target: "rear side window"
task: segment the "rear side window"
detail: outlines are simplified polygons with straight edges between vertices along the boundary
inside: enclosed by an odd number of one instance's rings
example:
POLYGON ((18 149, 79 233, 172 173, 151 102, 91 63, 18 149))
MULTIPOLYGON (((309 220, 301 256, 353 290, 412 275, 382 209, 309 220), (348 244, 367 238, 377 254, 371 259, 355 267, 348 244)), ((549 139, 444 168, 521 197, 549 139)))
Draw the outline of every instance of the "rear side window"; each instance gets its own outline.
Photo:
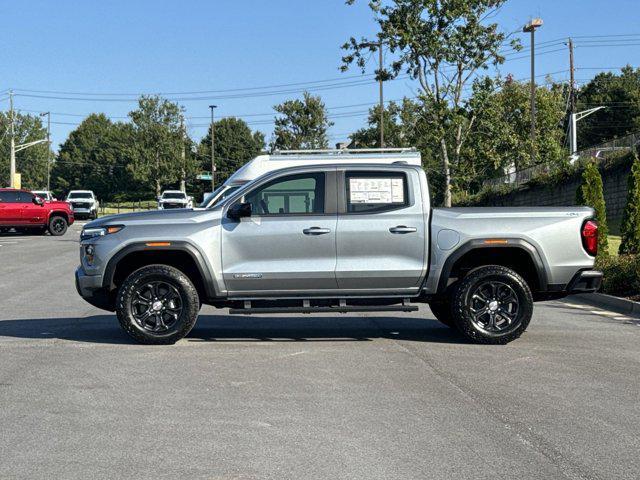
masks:
POLYGON ((346 172, 345 177, 347 213, 373 213, 391 210, 408 206, 408 191, 406 174, 399 172, 346 172))
POLYGON ((246 195, 245 201, 252 204, 252 210, 255 215, 299 215, 324 213, 324 200, 325 178, 324 173, 309 173, 281 177, 257 188, 246 195))
POLYGON ((20 195, 21 192, 13 191, 0 191, 0 202, 5 203, 19 203, 21 202, 20 195))

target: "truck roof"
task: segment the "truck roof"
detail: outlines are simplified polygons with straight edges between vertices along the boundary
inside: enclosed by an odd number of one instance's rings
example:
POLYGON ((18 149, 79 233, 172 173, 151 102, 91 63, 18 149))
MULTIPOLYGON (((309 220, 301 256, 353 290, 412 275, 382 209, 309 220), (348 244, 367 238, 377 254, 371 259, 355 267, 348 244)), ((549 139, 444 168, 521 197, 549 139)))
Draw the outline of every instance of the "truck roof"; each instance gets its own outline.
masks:
POLYGON ((240 185, 253 180, 268 172, 296 166, 311 165, 350 164, 392 164, 398 162, 421 167, 421 157, 420 152, 412 148, 382 148, 380 149, 348 149, 326 150, 298 150, 276 151, 271 154, 258 156, 244 165, 228 178, 224 185, 240 185))

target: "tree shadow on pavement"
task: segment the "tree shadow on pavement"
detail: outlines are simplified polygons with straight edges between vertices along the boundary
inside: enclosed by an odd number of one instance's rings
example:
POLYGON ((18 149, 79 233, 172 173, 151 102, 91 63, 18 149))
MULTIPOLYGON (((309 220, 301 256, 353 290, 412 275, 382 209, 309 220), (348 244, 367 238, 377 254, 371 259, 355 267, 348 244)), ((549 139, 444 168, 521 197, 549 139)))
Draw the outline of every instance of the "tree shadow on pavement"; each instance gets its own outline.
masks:
MULTIPOLYGON (((417 317, 370 316, 366 317, 324 315, 310 316, 257 316, 201 315, 196 325, 184 341, 191 342, 334 342, 369 341, 380 338, 439 343, 468 343, 460 334, 432 319, 417 317)), ((115 315, 97 315, 83 318, 0 320, 0 336, 27 339, 56 339, 80 342, 108 344, 136 344, 121 328, 115 315)))

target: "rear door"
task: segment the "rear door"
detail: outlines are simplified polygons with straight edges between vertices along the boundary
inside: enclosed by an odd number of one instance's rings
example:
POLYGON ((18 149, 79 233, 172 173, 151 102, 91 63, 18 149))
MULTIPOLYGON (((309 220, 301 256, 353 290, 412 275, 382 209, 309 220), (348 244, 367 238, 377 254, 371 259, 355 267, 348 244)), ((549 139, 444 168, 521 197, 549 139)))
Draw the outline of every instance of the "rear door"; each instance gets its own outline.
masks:
POLYGON ((319 291, 338 290, 335 276, 336 256, 336 177, 335 168, 325 168, 303 173, 285 174, 261 182, 234 203, 244 201, 252 204, 252 216, 238 221, 223 217, 222 226, 222 250, 223 278, 230 295, 241 296, 266 296, 280 294, 303 294, 306 290, 312 294, 319 291))
POLYGON ((426 273, 426 251, 428 231, 425 212, 423 207, 420 180, 417 170, 386 167, 372 169, 355 167, 338 171, 338 189, 337 256, 336 276, 339 288, 344 291, 355 291, 365 293, 400 293, 417 292, 422 279, 426 273))
POLYGON ((13 226, 22 224, 20 202, 20 191, 0 191, 0 224, 13 226))

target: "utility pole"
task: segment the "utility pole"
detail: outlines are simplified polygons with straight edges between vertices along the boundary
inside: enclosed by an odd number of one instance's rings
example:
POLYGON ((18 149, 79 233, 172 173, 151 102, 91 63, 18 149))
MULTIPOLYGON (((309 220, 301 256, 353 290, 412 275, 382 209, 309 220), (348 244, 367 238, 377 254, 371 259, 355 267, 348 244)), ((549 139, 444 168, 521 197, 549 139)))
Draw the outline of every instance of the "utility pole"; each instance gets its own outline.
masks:
POLYGON ((39 115, 42 117, 46 115, 48 119, 47 122, 47 180, 47 191, 50 192, 50 172, 51 160, 50 156, 51 152, 50 131, 51 123, 50 118, 51 112, 44 112, 39 115))
POLYGON ((16 160, 15 153, 15 134, 14 119, 13 96, 13 91, 11 90, 9 91, 10 111, 10 177, 9 182, 11 188, 15 188, 16 160))
POLYGON ((210 105, 209 107, 211 110, 211 123, 210 127, 211 143, 211 173, 212 177, 211 184, 212 192, 215 191, 215 172, 216 170, 214 153, 215 145, 215 136, 214 113, 214 109, 217 108, 217 105, 210 105))
POLYGON ((531 79, 530 83, 531 91, 530 95, 531 107, 531 163, 535 165, 536 151, 536 109, 535 96, 536 92, 535 73, 535 30, 544 24, 541 18, 536 18, 531 20, 528 24, 524 26, 523 31, 530 33, 531 67, 531 79))
POLYGON ((571 37, 568 40, 569 53, 570 69, 570 108, 571 114, 576 113, 576 102, 575 79, 574 56, 574 52, 573 43, 571 37))
POLYGON ((182 192, 186 192, 186 162, 185 141, 185 137, 184 120, 181 116, 181 130, 180 130, 182 149, 181 148, 182 171, 181 180, 181 184, 180 188, 182 192))
POLYGON ((384 148, 384 107, 383 84, 382 72, 383 70, 383 44, 381 38, 378 44, 379 56, 379 80, 380 114, 380 137, 379 141, 380 145, 380 148, 384 148))

